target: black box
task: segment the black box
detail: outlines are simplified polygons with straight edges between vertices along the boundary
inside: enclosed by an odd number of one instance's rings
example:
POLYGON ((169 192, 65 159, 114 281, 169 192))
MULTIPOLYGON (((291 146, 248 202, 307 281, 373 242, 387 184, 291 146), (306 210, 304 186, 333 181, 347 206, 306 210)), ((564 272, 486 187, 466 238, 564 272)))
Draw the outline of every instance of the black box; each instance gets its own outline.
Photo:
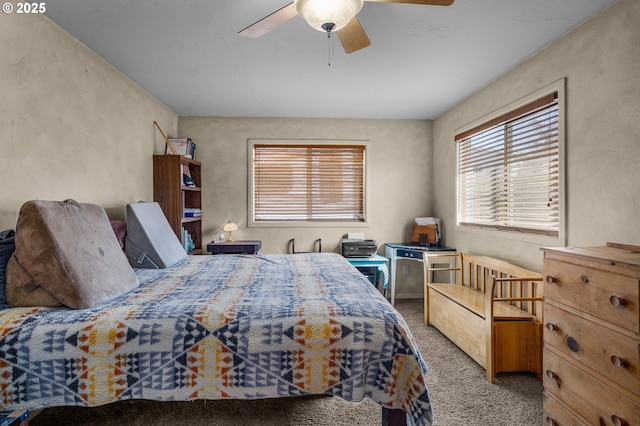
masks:
POLYGON ((378 245, 376 240, 371 240, 341 239, 340 244, 340 251, 344 257, 370 257, 374 256, 377 252, 378 245))

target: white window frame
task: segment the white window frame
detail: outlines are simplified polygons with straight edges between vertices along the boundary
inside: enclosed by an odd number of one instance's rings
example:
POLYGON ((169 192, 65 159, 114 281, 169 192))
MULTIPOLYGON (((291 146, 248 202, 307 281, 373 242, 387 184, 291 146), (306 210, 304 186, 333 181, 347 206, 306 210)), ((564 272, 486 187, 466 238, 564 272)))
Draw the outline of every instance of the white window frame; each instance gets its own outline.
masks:
POLYGON ((368 181, 369 177, 368 168, 371 147, 368 140, 325 140, 293 139, 248 139, 248 227, 265 228, 279 228, 283 227, 298 228, 319 228, 323 227, 342 228, 355 228, 368 227, 369 209, 369 189, 368 181), (254 146, 259 144, 280 145, 358 145, 364 147, 364 190, 363 195, 364 217, 363 221, 255 221, 254 162, 254 146))
POLYGON ((495 118, 510 112, 552 93, 557 92, 558 114, 559 176, 559 196, 558 201, 559 227, 557 236, 544 235, 508 230, 486 228, 475 226, 462 225, 458 216, 459 208, 459 172, 458 168, 459 160, 457 142, 456 143, 456 231, 489 237, 516 240, 527 243, 554 246, 566 246, 566 200, 565 177, 566 161, 565 157, 566 121, 566 79, 561 79, 549 85, 509 104, 466 125, 455 130, 455 134, 459 134, 474 128, 495 118))

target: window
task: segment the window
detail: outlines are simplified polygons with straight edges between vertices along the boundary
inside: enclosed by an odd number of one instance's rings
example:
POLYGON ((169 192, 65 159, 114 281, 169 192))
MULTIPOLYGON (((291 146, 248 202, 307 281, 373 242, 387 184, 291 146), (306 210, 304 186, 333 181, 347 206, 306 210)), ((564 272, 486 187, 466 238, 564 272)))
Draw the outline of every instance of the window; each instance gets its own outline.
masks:
POLYGON ((250 141, 251 197, 250 204, 252 208, 250 214, 253 224, 263 224, 288 222, 299 223, 344 222, 356 223, 365 221, 365 144, 316 141, 312 142, 294 142, 250 141))
POLYGON ((561 184, 558 92, 554 92, 493 118, 455 136, 458 155, 458 225, 486 228, 559 237, 561 222, 561 184))

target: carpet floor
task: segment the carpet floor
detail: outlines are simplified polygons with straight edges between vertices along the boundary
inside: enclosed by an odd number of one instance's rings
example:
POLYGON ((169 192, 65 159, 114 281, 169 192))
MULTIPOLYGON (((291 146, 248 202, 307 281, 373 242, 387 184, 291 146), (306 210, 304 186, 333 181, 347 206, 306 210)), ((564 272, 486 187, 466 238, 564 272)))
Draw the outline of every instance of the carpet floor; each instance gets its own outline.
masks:
MULTIPOLYGON (((542 424, 542 382, 532 374, 522 373, 498 374, 493 385, 485 381, 485 371, 470 358, 433 327, 424 325, 422 299, 408 300, 396 300, 396 308, 406 320, 428 366, 427 381, 434 411, 434 426, 537 426, 542 424)), ((354 403, 331 397, 316 396, 312 397, 244 401, 236 400, 179 402, 127 401, 94 408, 67 407, 46 409, 30 422, 30 426, 58 425, 103 426, 116 424, 162 426, 174 425, 245 426, 249 425, 272 426, 298 425, 303 426, 367 426, 380 425, 381 408, 370 400, 354 403)))

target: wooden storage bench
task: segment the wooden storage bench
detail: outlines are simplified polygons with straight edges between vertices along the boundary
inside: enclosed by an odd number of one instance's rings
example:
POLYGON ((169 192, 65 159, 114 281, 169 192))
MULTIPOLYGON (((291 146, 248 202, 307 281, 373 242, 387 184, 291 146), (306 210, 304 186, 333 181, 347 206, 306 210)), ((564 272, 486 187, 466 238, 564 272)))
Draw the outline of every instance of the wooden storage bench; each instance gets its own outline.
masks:
POLYGON ((495 258, 464 253, 432 254, 424 252, 425 290, 425 323, 432 325, 446 336, 486 370, 487 380, 493 383, 495 374, 501 372, 534 371, 541 380, 542 361, 542 275, 495 258), (437 283, 432 280, 433 273, 447 271, 452 275, 452 283, 437 283), (446 268, 433 266, 447 263, 451 266, 446 268))

